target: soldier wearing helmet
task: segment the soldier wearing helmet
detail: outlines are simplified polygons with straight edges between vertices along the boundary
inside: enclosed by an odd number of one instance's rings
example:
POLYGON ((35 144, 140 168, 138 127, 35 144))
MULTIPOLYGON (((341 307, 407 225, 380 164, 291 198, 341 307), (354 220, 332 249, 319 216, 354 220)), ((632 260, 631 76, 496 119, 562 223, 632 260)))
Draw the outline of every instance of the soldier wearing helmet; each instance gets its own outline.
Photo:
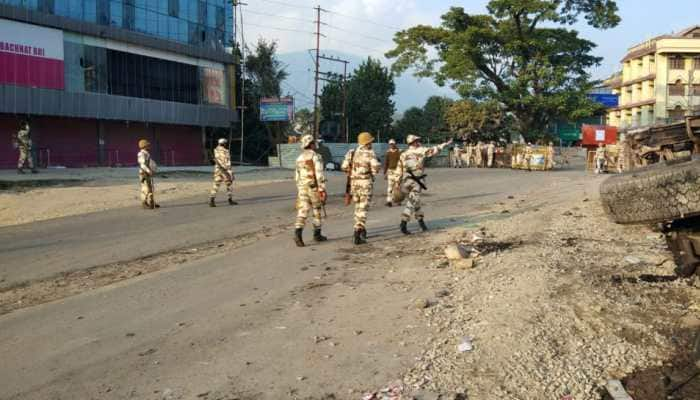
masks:
POLYGON ((140 150, 137 156, 139 167, 140 195, 143 208, 148 209, 152 209, 160 207, 154 200, 154 183, 153 179, 156 171, 156 163, 152 160, 149 152, 150 148, 150 141, 142 139, 137 143, 140 150))
POLYGON ((312 213, 312 224, 314 228, 314 240, 318 242, 322 242, 328 239, 322 235, 322 211, 327 197, 326 190, 326 179, 324 173, 323 161, 320 156, 316 151, 316 141, 312 135, 304 135, 300 141, 302 151, 296 160, 295 181, 297 186, 298 194, 296 205, 297 211, 297 215, 295 225, 294 241, 298 247, 304 247, 303 235, 303 231, 310 212, 312 213))
POLYGON ((401 152, 398 148, 394 139, 390 139, 388 143, 389 144, 389 148, 385 154, 383 167, 385 180, 387 180, 387 188, 386 207, 393 207, 393 191, 395 187, 400 179, 400 175, 397 175, 396 170, 401 152))
POLYGON ((424 221, 424 216, 421 206, 420 195, 421 191, 427 189, 423 181, 426 176, 424 173, 425 164, 425 159, 439 154, 444 148, 452 143, 452 140, 433 147, 426 147, 422 146, 420 137, 416 135, 408 135, 406 141, 409 148, 401 154, 396 171, 401 177, 401 190, 407 194, 407 200, 405 208, 402 214, 402 220, 400 226, 401 232, 406 235, 410 234, 407 228, 407 224, 412 216, 416 219, 422 231, 427 231, 428 229, 424 221))
POLYGON ((354 219, 354 232, 353 241, 355 245, 365 244, 367 235, 366 228, 367 215, 372 198, 375 176, 379 174, 381 166, 372 147, 373 137, 369 132, 363 132, 358 135, 358 147, 349 151, 345 156, 341 169, 349 175, 351 182, 351 192, 352 199, 355 204, 354 219))
POLYGON ((218 141, 218 145, 214 150, 214 157, 215 165, 213 179, 213 185, 210 191, 209 206, 212 207, 216 207, 215 198, 221 183, 225 183, 227 192, 229 205, 239 204, 233 200, 232 184, 235 179, 231 164, 230 153, 228 147, 228 141, 224 138, 220 138, 218 141))

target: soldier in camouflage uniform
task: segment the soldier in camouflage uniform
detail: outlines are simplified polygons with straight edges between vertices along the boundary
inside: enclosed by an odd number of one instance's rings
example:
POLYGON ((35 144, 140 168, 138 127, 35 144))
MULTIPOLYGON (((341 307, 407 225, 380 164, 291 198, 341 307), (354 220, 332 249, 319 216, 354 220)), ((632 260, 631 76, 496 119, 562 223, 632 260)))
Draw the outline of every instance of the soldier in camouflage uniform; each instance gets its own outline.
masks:
POLYGON ((210 190, 209 207, 216 207, 215 198, 221 184, 221 183, 225 183, 227 192, 229 205, 239 204, 233 200, 232 184, 235 179, 232 169, 230 157, 230 153, 228 147, 228 142, 225 138, 218 139, 218 145, 214 150, 214 158, 215 164, 212 189, 210 190))
POLYGON ((555 151, 553 142, 549 142, 548 146, 546 150, 546 157, 545 170, 552 170, 554 167, 554 163, 555 151))
POLYGON ((491 140, 486 147, 487 159, 487 166, 488 168, 492 168, 496 149, 495 143, 491 140))
POLYGON ((18 174, 24 174, 24 166, 26 162, 32 173, 39 172, 35 169, 32 156, 32 142, 29 135, 30 129, 28 122, 22 122, 19 130, 16 136, 16 145, 19 151, 17 171, 18 174))
POLYGON ((388 207, 393 207, 393 190, 397 183, 400 179, 400 175, 396 174, 396 167, 398 163, 401 152, 396 145, 396 141, 394 139, 390 139, 388 143, 390 148, 385 152, 383 169, 385 180, 387 180, 387 196, 385 205, 388 207))
POLYGON ((137 157, 139 168, 140 195, 143 208, 148 209, 152 209, 160 207, 154 200, 154 186, 153 177, 156 171, 156 163, 152 160, 149 152, 150 148, 150 142, 144 139, 140 139, 138 145, 140 150, 137 157))
POLYGON ((474 162, 476 167, 479 168, 483 167, 483 149, 482 142, 478 141, 474 149, 474 162))
POLYGON ((358 147, 349 151, 345 156, 341 169, 345 172, 350 174, 352 199, 355 204, 354 221, 354 245, 366 244, 366 227, 367 213, 369 209, 372 198, 375 177, 379 172, 381 166, 371 145, 375 138, 368 132, 363 132, 358 135, 358 147))
POLYGON ((412 216, 415 217, 422 231, 427 231, 427 227, 424 221, 424 214, 421 208, 420 194, 422 190, 426 189, 423 180, 425 176, 424 172, 424 168, 425 159, 439 154, 443 148, 451 144, 452 140, 437 146, 431 147, 423 147, 419 136, 409 134, 406 140, 409 148, 401 154, 397 168, 397 172, 401 177, 402 187, 402 191, 407 194, 407 200, 405 208, 402 214, 402 220, 400 226, 401 232, 406 235, 410 234, 407 228, 407 224, 412 216))
POLYGON ((316 143, 312 135, 305 135, 300 139, 302 151, 296 160, 295 180, 297 185, 298 195, 296 203, 297 213, 294 238, 295 242, 298 247, 305 247, 302 236, 304 228, 310 212, 313 214, 312 224, 314 228, 314 240, 318 242, 326 241, 328 239, 321 233, 322 223, 322 212, 326 199, 326 179, 324 173, 323 161, 320 156, 316 151, 316 143))

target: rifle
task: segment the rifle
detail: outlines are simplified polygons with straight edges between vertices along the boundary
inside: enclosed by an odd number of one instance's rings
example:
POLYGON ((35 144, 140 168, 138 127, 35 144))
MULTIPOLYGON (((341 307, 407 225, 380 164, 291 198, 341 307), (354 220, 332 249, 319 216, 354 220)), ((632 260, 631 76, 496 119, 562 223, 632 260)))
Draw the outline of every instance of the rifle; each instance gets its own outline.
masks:
POLYGON ((351 190, 351 180, 352 182, 351 176, 353 167, 353 163, 355 152, 355 150, 352 150, 352 152, 347 172, 346 184, 344 200, 346 206, 350 205, 351 201, 352 201, 351 190))
POLYGON ((310 168, 312 172, 313 184, 318 194, 321 201, 322 209, 324 214, 324 218, 327 218, 327 214, 325 206, 326 202, 326 197, 325 195, 321 195, 321 190, 320 192, 319 187, 315 169, 315 164, 312 158, 308 160, 306 160, 306 165, 310 168))
POLYGON ((409 178, 416 182, 422 189, 423 190, 428 190, 426 186, 423 182, 422 180, 428 176, 426 174, 419 176, 415 176, 412 171, 408 170, 407 171, 409 175, 409 178))

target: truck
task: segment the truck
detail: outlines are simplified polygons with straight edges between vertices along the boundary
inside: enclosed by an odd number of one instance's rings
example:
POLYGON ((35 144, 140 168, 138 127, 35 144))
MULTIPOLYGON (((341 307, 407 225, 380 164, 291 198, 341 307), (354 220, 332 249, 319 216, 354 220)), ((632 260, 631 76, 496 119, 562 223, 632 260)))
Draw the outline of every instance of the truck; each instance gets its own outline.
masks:
POLYGON ((700 116, 688 116, 681 122, 657 126, 653 126, 628 132, 622 144, 626 156, 627 172, 609 177, 601 184, 600 195, 603 208, 610 219, 618 224, 655 224, 665 236, 676 263, 676 274, 683 277, 691 276, 699 270, 700 262, 700 116))

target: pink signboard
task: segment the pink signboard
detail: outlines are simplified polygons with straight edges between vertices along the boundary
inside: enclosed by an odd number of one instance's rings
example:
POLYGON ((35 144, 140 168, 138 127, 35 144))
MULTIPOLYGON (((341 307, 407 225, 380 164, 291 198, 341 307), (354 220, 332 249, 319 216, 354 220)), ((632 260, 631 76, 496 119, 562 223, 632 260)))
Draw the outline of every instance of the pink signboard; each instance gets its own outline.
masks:
POLYGON ((0 84, 9 84, 21 86, 54 89, 64 89, 65 85, 64 76, 64 61, 63 32, 59 30, 32 25, 8 20, 0 19, 0 84))

